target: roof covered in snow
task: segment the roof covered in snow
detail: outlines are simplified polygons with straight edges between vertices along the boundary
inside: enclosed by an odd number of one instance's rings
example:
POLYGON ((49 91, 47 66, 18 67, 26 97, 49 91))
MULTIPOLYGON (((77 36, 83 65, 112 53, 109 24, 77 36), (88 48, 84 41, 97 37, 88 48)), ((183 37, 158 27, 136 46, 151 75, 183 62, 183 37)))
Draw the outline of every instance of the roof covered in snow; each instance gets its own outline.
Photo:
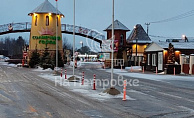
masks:
POLYGON ((27 15, 29 15, 33 13, 52 13, 56 14, 56 11, 57 11, 57 14, 62 15, 63 15, 59 10, 56 10, 56 8, 47 0, 46 0, 35 9, 30 13, 27 15))
POLYGON ((130 43, 136 43, 136 39, 137 41, 137 43, 152 43, 152 42, 148 35, 140 24, 137 24, 134 29, 133 29, 131 33, 127 39, 127 42, 130 43))
MULTIPOLYGON (((128 28, 119 21, 117 20, 115 20, 114 23, 114 30, 119 30, 130 31, 128 28)), ((112 30, 112 23, 111 25, 107 27, 104 31, 112 30)))
MULTIPOLYGON (((194 49, 194 42, 169 42, 172 44, 173 44, 175 49, 194 49)), ((169 47, 169 43, 168 42, 154 42, 157 43, 160 47, 164 48, 168 48, 169 47)))
MULTIPOLYGON (((169 46, 169 42, 154 42, 148 46, 145 50, 146 52, 151 51, 159 51, 165 49, 167 49, 169 46)), ((191 49, 189 50, 193 49, 194 51, 194 42, 170 42, 174 47, 174 49, 191 49)))

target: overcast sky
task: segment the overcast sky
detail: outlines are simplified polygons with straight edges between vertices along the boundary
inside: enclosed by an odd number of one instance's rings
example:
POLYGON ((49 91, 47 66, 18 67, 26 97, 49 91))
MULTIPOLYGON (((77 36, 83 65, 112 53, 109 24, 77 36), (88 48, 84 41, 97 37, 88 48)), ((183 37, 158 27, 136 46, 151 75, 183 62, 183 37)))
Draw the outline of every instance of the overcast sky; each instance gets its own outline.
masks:
MULTIPOLYGON (((132 30, 135 24, 141 24, 146 31, 146 22, 158 21, 176 16, 185 13, 194 9, 193 4, 194 6, 194 0, 115 0, 115 19, 117 19, 121 22, 131 30, 132 30)), ((106 32, 102 31, 106 28, 111 24, 112 18, 112 0, 76 0, 76 25, 80 25, 89 28, 94 29, 106 35, 106 32)), ((0 25, 4 24, 22 22, 31 22, 31 17, 26 15, 33 10, 45 0, 1 0, 0 5, 0 25)), ((190 37, 194 37, 194 15, 191 14, 191 16, 183 19, 170 22, 150 24, 150 28, 149 33, 151 35, 169 37, 177 37, 181 38, 182 33, 190 37)), ((58 0, 59 9, 65 16, 61 23, 73 24, 73 0, 58 0)), ((29 33, 20 33, 18 34, 12 34, 1 36, 0 35, 0 39, 6 36, 14 37, 21 35, 25 38, 29 39, 29 33)), ((84 39, 80 37, 76 37, 76 44, 79 49, 79 41, 84 39)), ((70 42, 74 36, 67 35, 70 42)), ((54 6, 55 6, 55 0, 49 0, 54 6)), ((152 41, 153 40, 159 39, 151 37, 152 41)))

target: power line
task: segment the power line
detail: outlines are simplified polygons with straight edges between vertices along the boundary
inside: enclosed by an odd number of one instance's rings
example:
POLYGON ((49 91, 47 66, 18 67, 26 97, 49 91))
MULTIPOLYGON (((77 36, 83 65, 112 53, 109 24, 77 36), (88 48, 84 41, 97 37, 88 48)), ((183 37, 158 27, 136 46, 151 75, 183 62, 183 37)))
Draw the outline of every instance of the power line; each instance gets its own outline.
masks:
POLYGON ((182 19, 193 16, 194 14, 194 10, 192 10, 187 12, 186 12, 182 14, 169 18, 157 21, 149 22, 152 23, 161 23, 173 21, 182 19))

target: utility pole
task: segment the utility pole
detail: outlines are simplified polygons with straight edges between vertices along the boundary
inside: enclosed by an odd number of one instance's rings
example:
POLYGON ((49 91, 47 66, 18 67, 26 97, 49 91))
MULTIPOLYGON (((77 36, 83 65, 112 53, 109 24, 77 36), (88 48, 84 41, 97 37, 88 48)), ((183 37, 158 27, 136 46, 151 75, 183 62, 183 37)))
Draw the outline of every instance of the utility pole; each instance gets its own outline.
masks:
POLYGON ((56 0, 56 71, 57 73, 58 63, 58 38, 57 40, 58 34, 58 28, 57 23, 58 17, 57 19, 58 15, 58 5, 57 1, 59 0, 56 0))
POLYGON ((111 52, 112 50, 111 55, 111 88, 114 88, 113 83, 113 70, 114 66, 113 68, 114 64, 113 66, 114 52, 114 0, 112 0, 112 5, 113 3, 112 10, 113 8, 112 13, 112 48, 111 52))
POLYGON ((75 50, 75 0, 74 1, 74 5, 73 6, 74 8, 73 15, 74 13, 73 17, 74 15, 73 22, 74 22, 73 29, 73 78, 75 75, 75 54, 74 56, 75 50))
POLYGON ((150 23, 145 23, 146 26, 147 24, 147 34, 148 36, 149 27, 150 23))

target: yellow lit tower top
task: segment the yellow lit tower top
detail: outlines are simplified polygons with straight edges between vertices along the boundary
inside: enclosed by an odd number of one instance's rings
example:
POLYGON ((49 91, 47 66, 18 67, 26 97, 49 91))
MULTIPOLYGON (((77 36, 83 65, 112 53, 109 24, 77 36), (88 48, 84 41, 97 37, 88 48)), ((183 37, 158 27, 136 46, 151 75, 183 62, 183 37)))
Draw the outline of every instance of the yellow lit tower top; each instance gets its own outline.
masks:
POLYGON ((61 18, 65 16, 59 11, 57 11, 55 7, 47 0, 45 0, 45 1, 30 13, 28 15, 32 16, 32 20, 30 36, 29 46, 29 50, 30 52, 36 49, 39 51, 45 50, 46 46, 50 52, 56 50, 56 26, 57 28, 57 34, 58 48, 61 52, 62 50, 62 43, 61 24, 61 18))

